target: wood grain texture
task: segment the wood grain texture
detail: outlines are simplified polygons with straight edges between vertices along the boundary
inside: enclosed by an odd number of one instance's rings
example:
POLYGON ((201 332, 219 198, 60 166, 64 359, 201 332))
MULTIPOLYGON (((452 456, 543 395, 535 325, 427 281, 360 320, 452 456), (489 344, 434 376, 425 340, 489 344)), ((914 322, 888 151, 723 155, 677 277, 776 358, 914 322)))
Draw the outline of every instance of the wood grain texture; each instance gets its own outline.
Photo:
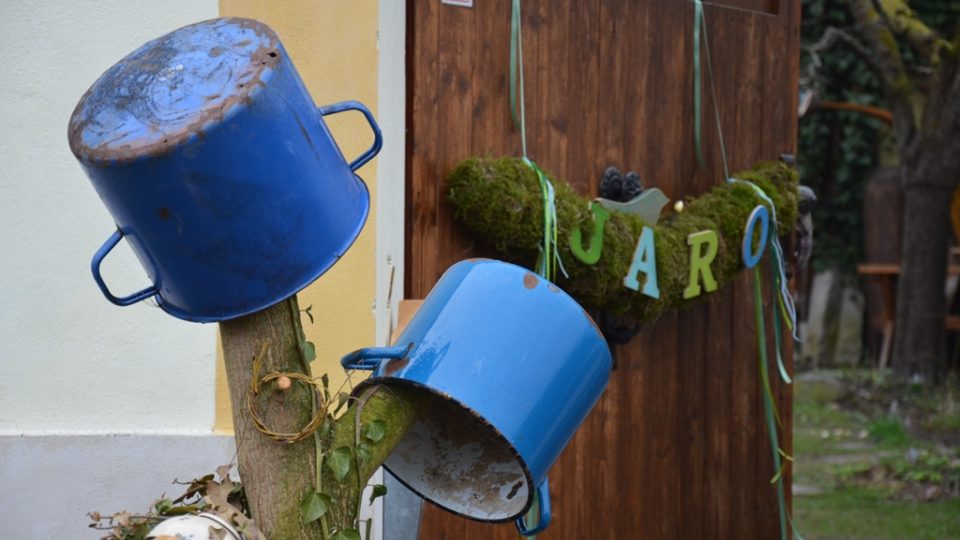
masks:
MULTIPOLYGON (((543 539, 619 538, 706 538, 729 539, 772 538, 779 534, 775 491, 769 483, 774 471, 765 427, 756 353, 751 274, 745 271, 734 285, 716 293, 705 302, 647 325, 629 345, 616 348, 619 364, 608 389, 550 473, 555 519, 543 539)), ((724 178, 708 83, 704 78, 703 138, 706 170, 698 170, 693 147, 692 3, 679 0, 527 0, 522 4, 529 156, 543 168, 570 182, 581 193, 595 195, 601 171, 609 165, 639 172, 646 185, 659 187, 672 199, 696 196, 724 178)), ((512 128, 508 103, 509 2, 476 2, 473 9, 452 8, 430 0, 408 4, 407 297, 422 298, 448 266, 469 256, 505 256, 464 233, 444 198, 444 177, 459 160, 474 155, 521 155, 520 135, 512 128)), ((797 67, 799 53, 799 2, 732 0, 707 3, 705 11, 713 57, 718 98, 731 171, 795 150, 797 67)), ((422 540, 516 539, 513 524, 491 525, 470 522, 428 506, 421 528, 422 540)), ((774 380, 779 407, 785 422, 784 447, 790 449, 791 395, 789 388, 774 380)))

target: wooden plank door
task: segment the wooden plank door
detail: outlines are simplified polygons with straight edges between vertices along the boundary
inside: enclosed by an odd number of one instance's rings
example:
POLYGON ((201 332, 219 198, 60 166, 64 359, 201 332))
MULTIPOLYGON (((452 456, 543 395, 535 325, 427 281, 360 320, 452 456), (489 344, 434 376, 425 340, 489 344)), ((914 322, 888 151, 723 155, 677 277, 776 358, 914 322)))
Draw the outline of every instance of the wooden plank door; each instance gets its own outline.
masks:
MULTIPOLYGON (((779 531, 771 452, 765 427, 757 364, 750 276, 745 271, 734 285, 712 295, 710 300, 647 325, 633 341, 615 351, 619 362, 608 389, 550 473, 555 519, 543 539, 723 539, 776 538, 779 531)), ((545 169, 573 184, 582 193, 595 196, 601 172, 609 165, 639 172, 646 185, 662 188, 673 200, 700 194, 724 179, 705 66, 703 133, 706 169, 699 171, 694 157, 692 52, 693 4, 683 0, 527 0, 522 4, 529 155, 545 169)), ((521 139, 511 126, 508 101, 509 0, 474 0, 472 9, 445 5, 439 0, 408 0, 407 297, 422 298, 448 266, 466 257, 496 254, 458 225, 444 196, 444 177, 458 161, 470 156, 519 156, 521 139)), ((795 150, 800 8, 798 0, 717 0, 704 3, 718 102, 732 172, 795 150)), ((489 525, 471 522, 429 506, 420 529, 422 540, 517 539, 513 524, 489 525)), ((775 390, 785 425, 783 447, 790 449, 791 392, 776 380, 775 390)))

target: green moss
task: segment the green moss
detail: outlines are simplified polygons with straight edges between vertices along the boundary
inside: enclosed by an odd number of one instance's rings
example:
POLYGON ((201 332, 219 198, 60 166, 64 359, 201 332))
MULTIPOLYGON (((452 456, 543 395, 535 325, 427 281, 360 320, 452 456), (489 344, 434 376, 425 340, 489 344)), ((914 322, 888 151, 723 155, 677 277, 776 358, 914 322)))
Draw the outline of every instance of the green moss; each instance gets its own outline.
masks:
MULTIPOLYGON (((686 241, 689 234, 708 229, 717 231, 719 239, 718 255, 710 267, 720 286, 730 281, 742 266, 740 247, 748 215, 762 200, 748 185, 736 183, 720 185, 699 197, 686 201, 686 211, 665 217, 654 227, 660 299, 653 299, 623 286, 623 282, 631 263, 636 245, 645 223, 637 216, 613 212, 604 227, 603 253, 597 265, 586 265, 574 257, 569 246, 569 232, 578 226, 586 237, 594 228, 588 200, 548 173, 555 188, 558 219, 558 252, 569 277, 559 276, 558 283, 582 303, 622 313, 629 312, 642 321, 654 319, 664 310, 685 305, 682 294, 689 278, 690 253, 686 241)), ((535 262, 542 235, 543 201, 536 173, 518 158, 470 158, 460 163, 448 177, 448 196, 458 217, 472 233, 490 243, 501 252, 531 267, 535 262)), ((737 174, 736 178, 751 181, 765 191, 776 207, 780 231, 792 231, 797 211, 797 176, 794 170, 780 163, 764 163, 737 174)))

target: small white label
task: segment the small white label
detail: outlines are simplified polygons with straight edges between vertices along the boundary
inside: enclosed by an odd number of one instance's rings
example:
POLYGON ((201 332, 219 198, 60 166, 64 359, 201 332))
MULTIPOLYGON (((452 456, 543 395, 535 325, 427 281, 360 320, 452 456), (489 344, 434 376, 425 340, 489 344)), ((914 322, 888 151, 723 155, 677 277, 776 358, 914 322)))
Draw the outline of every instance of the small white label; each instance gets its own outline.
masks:
POLYGON ((444 4, 463 7, 473 7, 473 0, 440 0, 444 4))

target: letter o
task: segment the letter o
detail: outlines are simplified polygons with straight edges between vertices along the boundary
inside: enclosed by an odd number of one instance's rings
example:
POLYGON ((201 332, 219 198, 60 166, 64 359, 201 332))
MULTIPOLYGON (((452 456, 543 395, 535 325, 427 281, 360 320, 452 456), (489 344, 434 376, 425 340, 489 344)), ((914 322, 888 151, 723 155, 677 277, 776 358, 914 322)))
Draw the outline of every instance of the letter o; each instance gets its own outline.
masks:
POLYGON ((742 247, 742 256, 744 264, 747 268, 753 268, 759 263, 766 247, 769 233, 769 214, 765 206, 759 205, 750 214, 745 230, 742 247), (758 221, 761 225, 760 242, 756 253, 754 253, 753 245, 753 239, 755 227, 758 221))

